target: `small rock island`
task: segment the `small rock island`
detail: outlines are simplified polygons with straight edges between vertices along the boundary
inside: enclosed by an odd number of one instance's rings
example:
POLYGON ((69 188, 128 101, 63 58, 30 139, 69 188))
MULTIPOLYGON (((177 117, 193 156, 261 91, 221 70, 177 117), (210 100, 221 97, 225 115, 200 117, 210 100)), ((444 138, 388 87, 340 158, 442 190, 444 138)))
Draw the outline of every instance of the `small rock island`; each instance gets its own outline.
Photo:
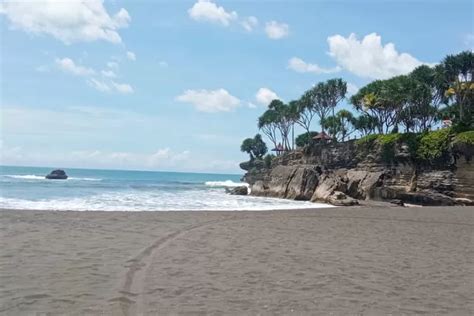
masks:
POLYGON ((47 175, 44 177, 47 179, 60 180, 64 180, 68 179, 68 177, 64 170, 58 169, 52 171, 47 175))

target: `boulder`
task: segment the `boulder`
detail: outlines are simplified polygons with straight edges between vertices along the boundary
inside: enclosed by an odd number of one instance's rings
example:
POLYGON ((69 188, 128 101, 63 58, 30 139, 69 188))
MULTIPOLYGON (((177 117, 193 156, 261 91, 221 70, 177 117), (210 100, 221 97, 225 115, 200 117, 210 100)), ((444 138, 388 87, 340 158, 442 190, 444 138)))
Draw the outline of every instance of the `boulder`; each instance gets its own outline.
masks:
POLYGON ((337 191, 345 192, 347 187, 345 182, 343 182, 341 177, 338 173, 334 172, 326 172, 319 178, 319 184, 311 197, 311 201, 327 201, 327 199, 337 191))
POLYGON ((247 186, 237 186, 239 187, 230 188, 232 189, 227 188, 226 191, 228 194, 235 195, 248 195, 248 190, 247 186))
POLYGON ((348 206, 357 205, 359 204, 358 200, 348 196, 344 193, 339 191, 334 191, 332 195, 329 196, 326 200, 326 202, 336 206, 348 206))
POLYGON ((47 179, 64 180, 68 178, 68 177, 64 170, 59 169, 51 171, 48 175, 45 176, 46 180, 47 179))

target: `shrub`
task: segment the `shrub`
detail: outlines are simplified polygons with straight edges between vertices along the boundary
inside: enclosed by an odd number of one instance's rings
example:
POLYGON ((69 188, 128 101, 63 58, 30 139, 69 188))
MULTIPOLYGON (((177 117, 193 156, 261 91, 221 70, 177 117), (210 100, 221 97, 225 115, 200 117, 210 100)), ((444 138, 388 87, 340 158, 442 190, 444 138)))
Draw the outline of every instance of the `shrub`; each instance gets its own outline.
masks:
POLYGON ((447 128, 436 131, 433 131, 422 134, 419 141, 419 145, 417 149, 417 154, 418 158, 429 161, 432 161, 441 158, 449 149, 452 133, 450 129, 447 128))
POLYGON ((264 158, 264 164, 266 168, 270 168, 271 166, 272 161, 276 156, 272 154, 267 154, 264 158))
POLYGON ((474 145, 474 131, 468 131, 456 135, 454 138, 453 143, 456 144, 474 145))
POLYGON ((309 134, 306 132, 297 136, 295 140, 296 145, 299 147, 303 147, 311 143, 313 137, 317 136, 318 134, 318 132, 314 131, 310 131, 309 134))
POLYGON ((371 135, 367 135, 357 140, 356 141, 356 145, 361 146, 365 146, 369 145, 369 146, 373 144, 377 139, 379 135, 375 134, 369 134, 371 135))

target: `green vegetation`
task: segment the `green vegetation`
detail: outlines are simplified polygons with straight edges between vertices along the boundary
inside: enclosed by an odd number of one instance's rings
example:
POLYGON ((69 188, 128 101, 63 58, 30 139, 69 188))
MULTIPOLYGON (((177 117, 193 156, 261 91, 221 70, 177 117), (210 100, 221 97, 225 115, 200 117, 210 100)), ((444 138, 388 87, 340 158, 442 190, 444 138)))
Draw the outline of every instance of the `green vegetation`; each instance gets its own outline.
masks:
MULTIPOLYGON (((374 145, 381 146, 385 161, 392 161, 395 156, 395 145, 403 142, 408 146, 413 159, 431 162, 443 156, 448 149, 453 136, 460 132, 453 140, 459 144, 465 144, 472 139, 472 132, 474 128, 474 51, 465 51, 455 55, 449 55, 435 66, 422 65, 416 68, 410 73, 383 80, 376 80, 363 87, 348 100, 358 115, 346 109, 335 112, 340 103, 347 96, 347 84, 343 79, 337 78, 318 83, 303 93, 299 99, 286 103, 280 100, 271 100, 267 110, 258 118, 258 128, 272 143, 275 147, 281 147, 285 150, 294 150, 291 138, 296 125, 306 132, 297 137, 296 144, 300 147, 312 144, 309 137, 315 135, 311 128, 314 118, 318 119, 322 130, 331 136, 333 142, 344 141, 356 134, 361 137, 355 144, 369 148, 374 145), (436 131, 431 130, 443 120, 446 128, 452 124, 452 128, 436 131), (471 131, 466 134, 461 132, 471 131)), ((260 150, 253 149, 255 139, 246 139, 242 145, 242 151, 249 153, 251 159, 264 157, 260 150)))
POLYGON ((308 132, 310 133, 306 132, 297 136, 295 140, 296 145, 299 147, 303 147, 311 143, 312 139, 320 133, 313 131, 308 132))
POLYGON ((428 132, 424 134, 420 137, 418 146, 417 151, 417 157, 423 160, 430 161, 430 162, 440 158, 448 151, 451 142, 452 134, 450 129, 440 129, 442 130, 428 132))
POLYGON ((265 155, 264 159, 263 159, 265 167, 268 168, 272 167, 271 166, 271 164, 273 160, 276 156, 272 154, 269 154, 265 155))
POLYGON ((262 158, 267 152, 268 151, 267 147, 260 134, 256 134, 254 138, 248 138, 243 141, 241 145, 241 151, 244 152, 248 153, 250 157, 250 160, 258 159, 262 159, 262 158))
POLYGON ((474 146, 474 131, 469 131, 461 133, 460 133, 455 136, 453 140, 454 145, 455 144, 459 144, 470 145, 474 146))

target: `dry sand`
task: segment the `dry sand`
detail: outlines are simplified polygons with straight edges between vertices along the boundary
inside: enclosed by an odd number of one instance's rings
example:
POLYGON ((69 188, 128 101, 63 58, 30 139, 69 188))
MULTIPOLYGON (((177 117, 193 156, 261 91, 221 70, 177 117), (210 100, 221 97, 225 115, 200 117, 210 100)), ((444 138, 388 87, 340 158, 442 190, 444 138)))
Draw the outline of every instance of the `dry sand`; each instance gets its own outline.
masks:
POLYGON ((211 314, 286 315, 290 313, 300 314, 445 314, 468 315, 474 313, 474 208, 376 208, 342 208, 262 212, 82 212, 0 211, 0 315, 66 314, 70 315, 211 314))

